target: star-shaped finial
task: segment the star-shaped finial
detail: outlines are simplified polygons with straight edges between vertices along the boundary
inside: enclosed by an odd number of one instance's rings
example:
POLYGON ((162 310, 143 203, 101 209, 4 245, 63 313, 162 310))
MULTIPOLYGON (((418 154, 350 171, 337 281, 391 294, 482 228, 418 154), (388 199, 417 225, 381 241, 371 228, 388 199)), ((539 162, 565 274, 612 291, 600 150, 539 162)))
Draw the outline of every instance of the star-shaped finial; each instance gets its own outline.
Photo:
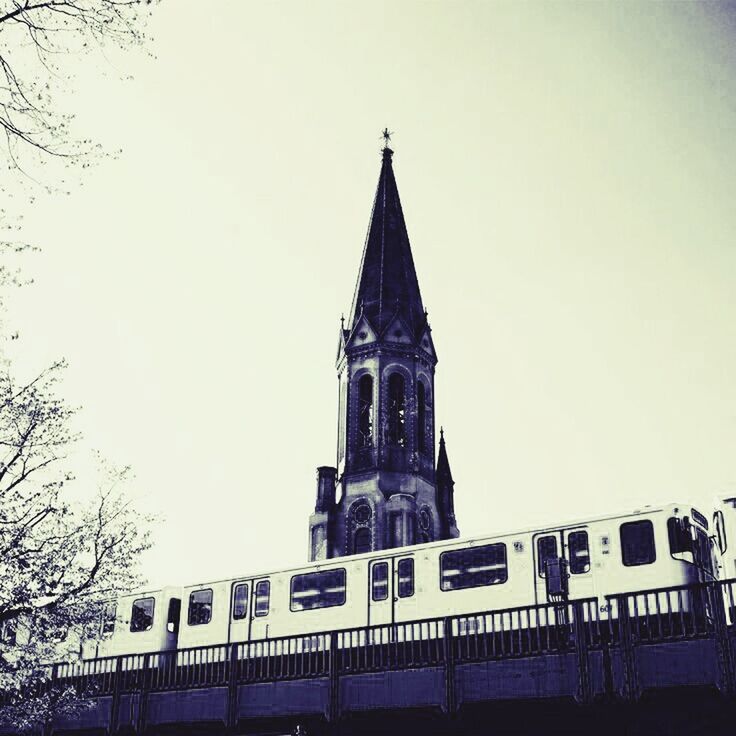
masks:
POLYGON ((384 147, 387 148, 393 134, 393 132, 388 130, 388 128, 384 128, 382 132, 382 136, 384 140, 384 147))

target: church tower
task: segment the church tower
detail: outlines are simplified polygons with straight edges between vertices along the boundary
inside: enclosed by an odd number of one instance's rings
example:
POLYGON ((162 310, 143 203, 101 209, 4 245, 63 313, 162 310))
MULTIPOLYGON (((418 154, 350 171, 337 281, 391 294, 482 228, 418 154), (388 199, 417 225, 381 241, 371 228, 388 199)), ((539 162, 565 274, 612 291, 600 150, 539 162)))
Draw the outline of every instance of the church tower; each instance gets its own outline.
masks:
POLYGON ((454 516, 453 485, 443 435, 440 439, 439 460, 435 468, 434 370, 437 360, 426 310, 423 305, 392 165, 393 151, 386 145, 382 152, 382 166, 349 319, 341 324, 337 361, 339 388, 337 467, 318 467, 316 508, 310 519, 310 561, 414 544, 459 536, 454 516), (339 485, 341 492, 339 502, 335 496, 339 485))

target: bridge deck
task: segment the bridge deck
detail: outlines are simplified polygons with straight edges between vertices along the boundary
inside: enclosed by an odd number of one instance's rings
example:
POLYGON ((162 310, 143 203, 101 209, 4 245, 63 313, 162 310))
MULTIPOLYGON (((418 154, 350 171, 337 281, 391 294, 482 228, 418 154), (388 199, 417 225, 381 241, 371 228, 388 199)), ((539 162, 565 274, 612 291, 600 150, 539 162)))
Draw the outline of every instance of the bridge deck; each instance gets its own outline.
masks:
POLYGON ((92 699, 92 707, 73 719, 59 720, 52 727, 57 732, 188 733, 210 727, 218 732, 287 732, 298 723, 309 724, 309 731, 347 722, 358 725, 384 713, 395 724, 402 714, 410 714, 413 722, 425 716, 436 722, 478 722, 479 715, 522 704, 525 714, 541 707, 568 707, 582 714, 589 708, 621 707, 664 693, 704 698, 709 694, 727 704, 735 694, 736 627, 732 626, 736 580, 609 596, 604 607, 596 598, 397 624, 150 654, 132 655, 54 666, 53 686, 72 686, 92 699))

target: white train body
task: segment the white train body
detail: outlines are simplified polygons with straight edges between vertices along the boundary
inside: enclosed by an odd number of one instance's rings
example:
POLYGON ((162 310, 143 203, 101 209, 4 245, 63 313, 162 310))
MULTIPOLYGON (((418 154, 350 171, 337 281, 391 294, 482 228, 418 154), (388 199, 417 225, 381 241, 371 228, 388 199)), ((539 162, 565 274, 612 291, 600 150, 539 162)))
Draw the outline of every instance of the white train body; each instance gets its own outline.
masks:
POLYGON ((177 648, 180 618, 181 587, 167 587, 160 590, 122 596, 118 601, 107 606, 102 618, 99 641, 85 643, 82 653, 84 658, 110 657, 127 654, 167 651, 177 648))
MULTIPOLYGON (((716 573, 714 548, 704 516, 687 504, 671 504, 623 514, 539 529, 465 540, 450 540, 321 561, 293 569, 127 596, 119 599, 113 632, 108 618, 106 635, 95 652, 99 657, 268 640, 282 637, 530 606, 549 602, 545 563, 563 557, 568 567, 568 599, 598 598, 600 617, 619 615, 607 608, 606 595, 714 580, 716 573)), ((678 603, 670 600, 668 605, 676 610, 678 603)))

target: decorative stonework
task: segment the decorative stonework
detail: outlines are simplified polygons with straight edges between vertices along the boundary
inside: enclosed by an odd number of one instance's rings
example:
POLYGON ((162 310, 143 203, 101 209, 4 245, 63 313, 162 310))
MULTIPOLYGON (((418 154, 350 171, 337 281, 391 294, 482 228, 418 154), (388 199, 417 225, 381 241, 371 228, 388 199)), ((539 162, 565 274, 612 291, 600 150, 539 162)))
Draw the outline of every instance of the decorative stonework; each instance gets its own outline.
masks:
POLYGON ((337 362, 339 389, 338 446, 336 475, 342 496, 326 511, 327 521, 315 512, 310 521, 310 528, 320 525, 327 535, 326 545, 309 544, 312 559, 341 556, 369 548, 374 550, 457 536, 452 498, 453 484, 445 452, 441 474, 435 466, 434 421, 434 371, 437 360, 426 313, 421 297, 392 166, 391 151, 386 149, 350 317, 341 324, 337 362), (361 379, 369 374, 372 379, 371 391, 361 391, 361 379))

